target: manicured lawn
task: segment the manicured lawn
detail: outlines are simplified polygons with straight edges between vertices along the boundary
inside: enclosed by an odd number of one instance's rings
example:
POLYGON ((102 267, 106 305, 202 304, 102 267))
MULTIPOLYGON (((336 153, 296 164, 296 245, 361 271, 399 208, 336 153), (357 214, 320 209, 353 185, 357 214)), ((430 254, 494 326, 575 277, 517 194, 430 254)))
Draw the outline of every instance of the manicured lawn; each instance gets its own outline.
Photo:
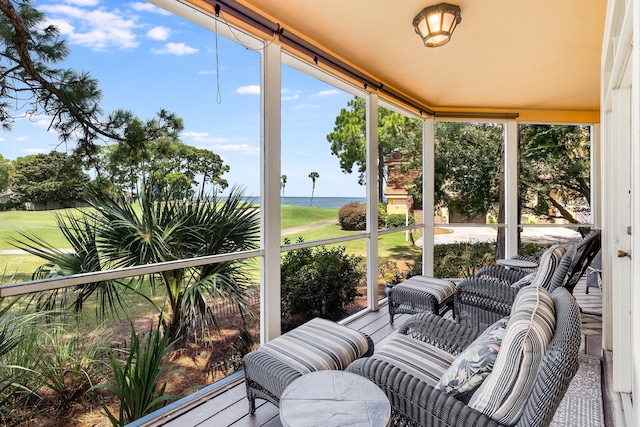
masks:
MULTIPOLYGON (((78 214, 79 210, 75 209, 63 209, 52 211, 0 211, 0 250, 16 249, 10 243, 11 238, 20 239, 20 231, 35 235, 49 243, 60 248, 66 248, 70 246, 66 241, 56 225, 56 215, 64 216, 78 214)), ((297 227, 303 225, 335 219, 337 220, 338 209, 291 206, 281 206, 281 225, 283 229, 297 227)))
POLYGON ((303 225, 335 219, 337 224, 339 208, 320 208, 310 207, 290 206, 286 205, 281 207, 281 228, 284 229, 296 227, 303 225))
POLYGON ((52 244, 61 248, 70 247, 56 225, 56 215, 71 215, 80 211, 76 209, 62 209, 64 210, 46 211, 7 211, 0 212, 0 250, 15 249, 9 242, 11 238, 20 239, 20 231, 35 235, 52 244))
MULTIPOLYGON (((18 211, 0 212, 0 250, 8 250, 15 249, 9 242, 9 238, 20 238, 19 230, 33 234, 61 248, 66 248, 70 246, 57 228, 55 215, 71 215, 79 213, 78 209, 67 209, 54 211, 18 211)), ((283 230, 335 219, 335 224, 320 227, 286 236, 291 242, 295 242, 301 236, 305 242, 316 241, 336 237, 360 233, 343 231, 337 222, 338 209, 294 206, 282 206, 281 210, 282 226, 283 230)), ((32 272, 44 261, 32 255, 0 254, 0 282, 15 282, 29 280, 32 272)), ((379 257, 385 257, 390 256, 399 258, 418 255, 421 251, 420 247, 412 246, 410 242, 405 241, 405 232, 399 232, 379 237, 379 257)), ((346 247, 348 253, 366 257, 366 247, 364 238, 338 244, 346 247)))

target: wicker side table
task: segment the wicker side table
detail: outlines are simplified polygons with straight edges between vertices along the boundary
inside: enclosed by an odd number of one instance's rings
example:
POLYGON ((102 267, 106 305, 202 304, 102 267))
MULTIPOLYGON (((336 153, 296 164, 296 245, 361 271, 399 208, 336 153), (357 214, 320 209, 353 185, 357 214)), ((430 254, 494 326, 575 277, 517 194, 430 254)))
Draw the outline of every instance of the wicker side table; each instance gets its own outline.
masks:
POLYGON ((453 296, 455 289, 455 283, 449 280, 435 278, 427 276, 414 276, 395 286, 390 290, 389 297, 389 305, 390 323, 393 324, 395 314, 399 314, 403 313, 412 314, 424 312, 431 312, 441 316, 449 310, 453 310, 453 296))

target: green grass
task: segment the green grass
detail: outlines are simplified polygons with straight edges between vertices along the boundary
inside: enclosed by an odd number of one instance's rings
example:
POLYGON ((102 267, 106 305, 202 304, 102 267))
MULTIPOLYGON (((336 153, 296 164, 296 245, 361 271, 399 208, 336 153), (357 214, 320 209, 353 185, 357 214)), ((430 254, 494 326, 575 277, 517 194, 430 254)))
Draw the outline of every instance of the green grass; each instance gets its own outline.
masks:
POLYGON ((296 227, 303 225, 335 219, 337 224, 339 208, 324 208, 306 207, 283 205, 281 208, 281 228, 284 229, 296 227))
MULTIPOLYGON (((390 256, 396 258, 403 258, 409 256, 414 256, 421 253, 421 247, 411 245, 411 241, 406 241, 405 231, 388 234, 379 237, 378 253, 380 257, 385 257, 390 256)), ((363 232, 358 232, 344 231, 340 229, 340 224, 336 224, 317 228, 307 231, 285 236, 294 244, 299 236, 306 242, 310 242, 335 237, 358 234, 363 232)), ((363 236, 362 239, 338 243, 337 245, 346 247, 348 253, 362 256, 366 256, 366 242, 363 236)), ((421 236, 415 236, 416 239, 421 236)))
MULTIPOLYGON (((0 250, 16 249, 7 242, 10 237, 19 238, 18 230, 27 231, 33 233, 60 248, 65 248, 70 246, 59 231, 55 221, 55 214, 66 215, 79 213, 77 208, 53 211, 18 211, 0 212, 0 250)), ((318 241, 329 238, 355 234, 360 232, 349 232, 341 230, 337 220, 339 208, 326 208, 291 206, 284 205, 281 209, 281 226, 283 230, 335 219, 335 224, 316 228, 308 231, 286 235, 291 242, 295 242, 299 236, 306 242, 318 241)), ((38 258, 31 255, 0 254, 0 282, 16 282, 30 280, 32 272, 44 262, 38 258)), ((413 246, 405 240, 405 232, 399 232, 379 237, 379 257, 385 257, 390 256, 400 258, 421 253, 421 248, 413 246)), ((348 253, 366 257, 366 246, 364 238, 355 241, 343 242, 338 245, 346 247, 348 253)))
MULTIPOLYGON (((63 237, 56 224, 55 215, 75 215, 79 214, 79 209, 63 209, 52 211, 0 211, 0 250, 10 250, 16 248, 9 243, 11 238, 20 239, 19 231, 34 234, 53 245, 60 248, 66 248, 70 246, 63 237)), ((283 229, 291 228, 322 221, 337 219, 338 209, 291 206, 281 206, 281 220, 283 229)))
POLYGON ((0 283, 14 283, 31 280, 31 274, 41 265, 45 262, 45 261, 38 257, 28 254, 22 254, 18 255, 14 254, 0 254, 0 283))
POLYGON ((58 247, 65 248, 69 246, 56 224, 55 215, 71 215, 76 214, 80 211, 76 209, 64 209, 52 211, 4 211, 0 212, 0 250, 15 249, 8 241, 12 238, 21 239, 19 231, 26 232, 33 234, 58 247))

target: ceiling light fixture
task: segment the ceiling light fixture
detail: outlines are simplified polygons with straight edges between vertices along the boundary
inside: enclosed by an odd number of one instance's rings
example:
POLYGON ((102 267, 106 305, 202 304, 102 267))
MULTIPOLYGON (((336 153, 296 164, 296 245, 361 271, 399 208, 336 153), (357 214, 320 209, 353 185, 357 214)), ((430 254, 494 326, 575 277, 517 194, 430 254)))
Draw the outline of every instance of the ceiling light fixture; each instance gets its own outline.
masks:
POLYGON ((461 21, 460 7, 458 6, 445 3, 440 4, 428 7, 424 9, 413 19, 413 23, 416 33, 418 33, 427 47, 437 47, 448 43, 456 27, 461 21))

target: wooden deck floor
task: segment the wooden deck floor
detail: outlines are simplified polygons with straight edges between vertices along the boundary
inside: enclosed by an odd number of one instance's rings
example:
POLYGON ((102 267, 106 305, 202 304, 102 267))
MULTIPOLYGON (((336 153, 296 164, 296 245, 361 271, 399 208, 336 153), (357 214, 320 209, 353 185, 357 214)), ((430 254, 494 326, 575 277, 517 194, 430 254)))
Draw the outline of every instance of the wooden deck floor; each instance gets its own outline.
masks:
MULTIPOLYGON (((132 425, 139 426, 158 426, 179 427, 212 426, 255 427, 259 426, 274 427, 282 426, 279 417, 277 407, 260 399, 256 401, 257 409, 254 416, 248 415, 248 405, 242 372, 240 372, 194 395, 176 402, 165 409, 165 413, 160 417, 145 417, 132 425)), ((396 316, 393 326, 389 324, 388 308, 385 303, 378 312, 368 313, 348 323, 347 326, 361 331, 369 335, 375 343, 379 342, 401 325, 409 315, 396 316)), ((598 316, 583 314, 583 350, 595 356, 600 356, 601 346, 601 320, 598 316)), ((601 293, 596 289, 585 295, 584 280, 575 288, 574 294, 584 312, 601 313, 601 293)))

